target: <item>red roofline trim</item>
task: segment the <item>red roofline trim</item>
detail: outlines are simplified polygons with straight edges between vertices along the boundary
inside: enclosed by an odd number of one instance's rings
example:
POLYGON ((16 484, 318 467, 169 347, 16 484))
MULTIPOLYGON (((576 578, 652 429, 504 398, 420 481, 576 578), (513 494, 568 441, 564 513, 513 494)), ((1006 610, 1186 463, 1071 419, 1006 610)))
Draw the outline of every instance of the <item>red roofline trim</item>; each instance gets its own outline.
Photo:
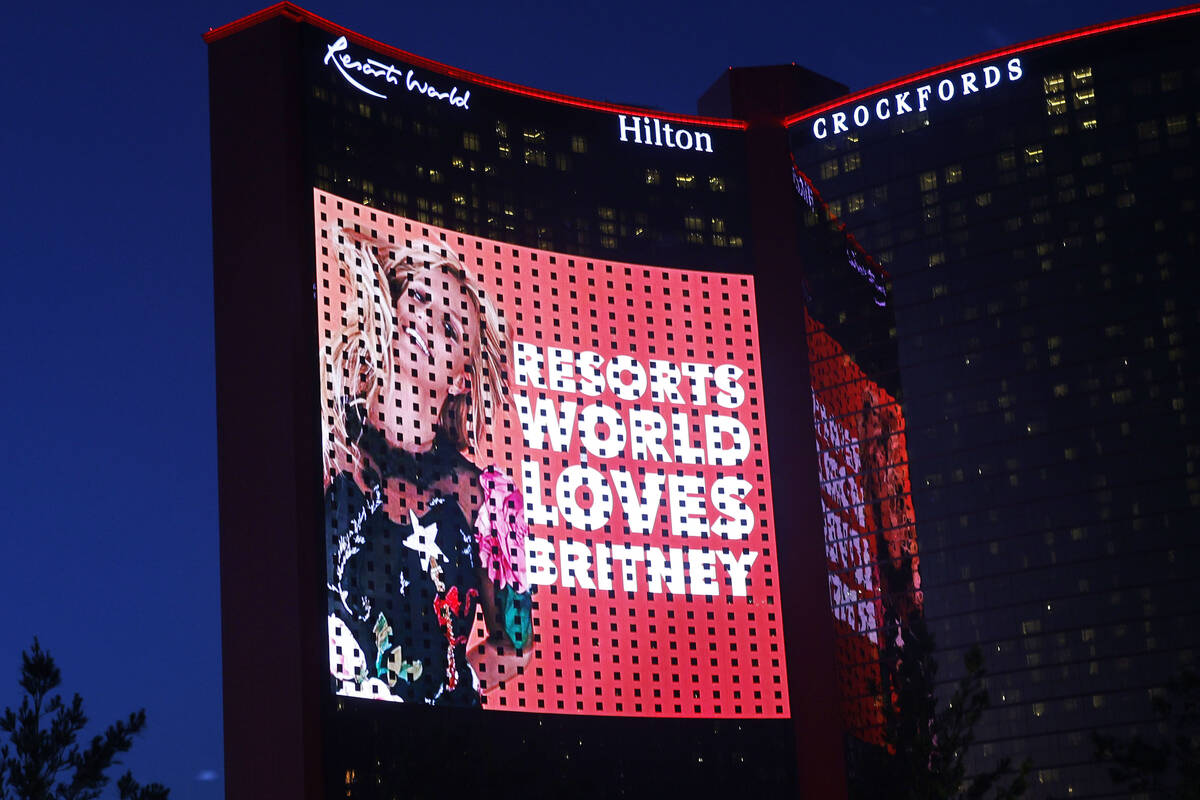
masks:
POLYGON ((598 111, 630 114, 670 121, 683 122, 717 128, 745 130, 748 126, 746 121, 670 113, 640 107, 592 101, 553 92, 535 89, 477 74, 437 62, 382 43, 347 29, 308 11, 290 2, 281 2, 235 21, 208 31, 202 37, 207 45, 276 17, 281 17, 310 24, 334 34, 344 36, 356 45, 368 48, 406 62, 456 79, 468 81, 502 91, 526 96, 541 100, 598 111))
POLYGON ((786 127, 836 108, 882 93, 901 86, 923 80, 947 71, 975 65, 986 61, 1067 41, 1179 17, 1194 15, 1200 13, 1200 3, 1165 11, 1149 13, 1113 22, 1097 24, 1066 33, 1056 34, 965 58, 865 89, 785 117, 782 122, 786 127))

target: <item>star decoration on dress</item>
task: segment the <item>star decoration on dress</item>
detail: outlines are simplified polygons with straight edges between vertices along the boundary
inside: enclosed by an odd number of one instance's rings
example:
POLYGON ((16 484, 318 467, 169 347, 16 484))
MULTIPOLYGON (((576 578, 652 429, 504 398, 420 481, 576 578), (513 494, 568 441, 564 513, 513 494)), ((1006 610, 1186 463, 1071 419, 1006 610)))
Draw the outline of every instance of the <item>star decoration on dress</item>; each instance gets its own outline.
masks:
POLYGON ((430 560, 434 558, 445 561, 446 557, 437 545, 435 539, 437 532, 437 523, 434 522, 427 526, 421 525, 414 512, 410 510, 409 512, 413 533, 403 541, 403 545, 419 554, 422 566, 428 573, 430 560))

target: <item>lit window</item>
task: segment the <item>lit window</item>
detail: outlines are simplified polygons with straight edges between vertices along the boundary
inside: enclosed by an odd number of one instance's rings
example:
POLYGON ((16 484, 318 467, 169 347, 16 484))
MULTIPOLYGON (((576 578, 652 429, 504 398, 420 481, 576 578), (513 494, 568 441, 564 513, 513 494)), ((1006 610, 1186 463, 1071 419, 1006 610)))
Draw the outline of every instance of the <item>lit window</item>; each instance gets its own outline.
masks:
POLYGON ((1059 96, 1051 97, 1046 99, 1047 115, 1052 116, 1065 114, 1067 109, 1065 97, 1059 96))
POLYGON ((1081 121, 1080 125, 1083 130, 1093 130, 1097 129, 1098 125, 1097 120, 1093 118, 1094 119, 1086 119, 1081 121))
POLYGON ((1079 90, 1074 93, 1074 108, 1078 109, 1093 105, 1095 101, 1095 90, 1091 88, 1079 90))
POLYGON ((976 195, 975 199, 976 205, 982 208, 990 205, 992 201, 992 196, 991 192, 986 192, 976 195))
POLYGON ((1025 163, 1028 165, 1035 165, 1042 164, 1044 159, 1044 149, 1041 145, 1026 146, 1024 153, 1025 163))
POLYGON ((543 131, 535 129, 523 130, 523 136, 527 142, 543 142, 545 139, 545 134, 543 131))
POLYGON ((660 184, 661 179, 659 171, 654 169, 646 169, 644 177, 644 181, 646 185, 656 185, 660 184))
POLYGON ((862 210, 865 206, 865 199, 863 193, 857 193, 847 198, 847 209, 848 213, 854 213, 862 210))
POLYGON ((685 228, 690 231, 703 231, 704 225, 702 218, 689 216, 684 218, 685 228))
POLYGON ((1074 69, 1071 74, 1071 79, 1072 87, 1091 86, 1093 76, 1093 72, 1091 66, 1074 69))
POLYGON ((463 147, 468 150, 475 151, 480 151, 480 140, 477 134, 468 132, 464 132, 462 137, 463 141, 463 147))
POLYGON ((723 178, 714 176, 709 178, 709 190, 716 192, 722 192, 726 191, 726 184, 723 178))
POLYGON ((1169 135, 1174 135, 1186 132, 1188 128, 1187 118, 1185 114, 1167 118, 1166 123, 1167 131, 1169 135))
POLYGON ((723 218, 711 218, 711 227, 714 232, 723 233, 725 232, 725 223, 723 218))
POLYGON ((848 173, 858 169, 861 165, 861 155, 857 152, 852 152, 843 157, 843 171, 848 173))
POLYGON ((919 183, 922 191, 929 191, 937 188, 937 176, 935 172, 932 171, 923 173, 919 177, 919 183))
POLYGON ((570 142, 572 152, 582 154, 587 152, 587 143, 585 138, 581 136, 572 136, 570 142))
POLYGON ((1049 95, 1063 92, 1065 85, 1065 81, 1062 73, 1052 75, 1045 76, 1043 80, 1044 90, 1045 94, 1049 95))
POLYGON ((695 176, 690 174, 677 174, 675 177, 675 183, 677 188, 691 188, 695 182, 695 176))
POLYGON ((839 168, 837 159, 833 159, 823 162, 820 166, 820 174, 822 179, 827 179, 835 177, 839 174, 839 168))
POLYGON ((963 178, 963 170, 961 165, 951 165, 945 169, 945 181, 947 185, 956 184, 961 182, 963 178))

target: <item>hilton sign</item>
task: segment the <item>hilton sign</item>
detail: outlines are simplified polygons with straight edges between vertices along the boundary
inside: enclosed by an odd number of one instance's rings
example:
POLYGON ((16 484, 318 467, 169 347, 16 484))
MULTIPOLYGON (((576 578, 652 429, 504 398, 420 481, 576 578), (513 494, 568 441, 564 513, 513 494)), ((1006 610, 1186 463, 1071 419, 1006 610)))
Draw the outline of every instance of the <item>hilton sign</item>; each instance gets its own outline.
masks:
POLYGON ((711 133, 673 127, 671 124, 658 119, 619 114, 619 133, 620 141, 673 149, 692 150, 709 153, 713 152, 711 133))

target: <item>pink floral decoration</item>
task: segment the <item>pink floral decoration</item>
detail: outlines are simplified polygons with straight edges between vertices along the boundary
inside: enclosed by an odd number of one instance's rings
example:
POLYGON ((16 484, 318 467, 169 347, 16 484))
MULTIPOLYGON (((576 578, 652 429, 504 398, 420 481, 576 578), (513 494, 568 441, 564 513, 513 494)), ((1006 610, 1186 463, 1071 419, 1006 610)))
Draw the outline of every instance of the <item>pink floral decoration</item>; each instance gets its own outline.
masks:
POLYGON ((476 537, 481 557, 490 578, 502 587, 512 586, 519 592, 528 591, 529 587, 526 566, 526 540, 530 532, 524 516, 524 499, 512 481, 494 467, 490 467, 479 477, 483 493, 483 502, 475 521, 476 537))

